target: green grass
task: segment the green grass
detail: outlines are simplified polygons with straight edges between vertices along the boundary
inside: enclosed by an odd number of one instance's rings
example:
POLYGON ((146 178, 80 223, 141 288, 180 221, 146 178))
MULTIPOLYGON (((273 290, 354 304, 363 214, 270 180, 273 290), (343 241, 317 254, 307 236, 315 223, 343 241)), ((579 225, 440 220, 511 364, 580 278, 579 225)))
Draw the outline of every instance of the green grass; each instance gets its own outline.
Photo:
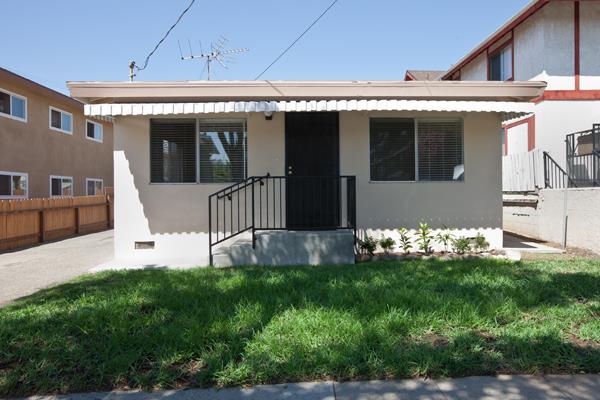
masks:
POLYGON ((308 380, 463 376, 502 373, 600 373, 600 261, 548 261, 515 263, 485 260, 445 262, 426 261, 377 263, 332 267, 202 269, 187 271, 138 271, 110 273, 89 276, 36 294, 0 310, 0 396, 136 388, 152 389, 197 386, 221 386, 308 380))

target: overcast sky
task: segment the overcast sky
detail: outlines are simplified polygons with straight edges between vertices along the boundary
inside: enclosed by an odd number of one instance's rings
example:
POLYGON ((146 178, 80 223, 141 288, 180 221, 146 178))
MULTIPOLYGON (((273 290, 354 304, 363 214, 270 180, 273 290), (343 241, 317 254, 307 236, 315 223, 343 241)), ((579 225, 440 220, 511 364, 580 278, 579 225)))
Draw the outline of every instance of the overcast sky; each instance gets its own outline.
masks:
MULTIPOLYGON (((340 0, 331 10, 289 53, 264 75, 263 79, 402 79, 406 69, 446 69, 526 5, 529 0, 340 0)), ((65 80, 127 80, 129 60, 142 64, 147 54, 191 0, 20 0, 3 2, 0 29, 0 66, 66 93, 65 80)), ((195 53, 200 51, 199 40, 205 48, 220 36, 226 37, 230 48, 247 47, 250 52, 238 55, 228 69, 215 65, 213 79, 253 79, 330 4, 332 0, 240 0, 216 1, 196 0, 195 4, 151 60, 148 68, 138 74, 137 80, 188 80, 207 79, 200 61, 181 61, 178 45, 180 40, 186 54, 189 39, 195 53)))

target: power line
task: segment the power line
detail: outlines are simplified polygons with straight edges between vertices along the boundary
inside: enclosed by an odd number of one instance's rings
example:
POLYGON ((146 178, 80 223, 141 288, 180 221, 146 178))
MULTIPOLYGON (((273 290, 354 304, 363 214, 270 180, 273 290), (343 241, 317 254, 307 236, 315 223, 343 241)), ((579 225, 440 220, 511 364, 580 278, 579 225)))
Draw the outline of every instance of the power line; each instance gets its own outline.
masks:
POLYGON ((152 51, 148 54, 142 67, 138 67, 133 60, 130 65, 130 77, 133 81, 133 69, 134 67, 137 71, 141 71, 147 68, 150 59, 164 41, 181 20, 186 13, 188 12, 195 2, 197 0, 191 0, 191 1, 187 8, 185 8, 173 25, 169 29, 156 45, 152 51))
POLYGON ((266 68, 259 74, 253 80, 257 80, 265 73, 285 55, 304 35, 329 11, 339 0, 334 0, 308 27, 305 31, 294 40, 275 60, 266 68))

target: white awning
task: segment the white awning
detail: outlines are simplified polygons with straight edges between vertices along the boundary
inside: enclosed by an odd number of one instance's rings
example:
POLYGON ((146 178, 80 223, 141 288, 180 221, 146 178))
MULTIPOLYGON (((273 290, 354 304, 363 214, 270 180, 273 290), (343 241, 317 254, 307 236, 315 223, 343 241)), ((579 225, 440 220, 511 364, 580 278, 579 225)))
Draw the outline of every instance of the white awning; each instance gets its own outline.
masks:
POLYGON ((535 104, 527 102, 473 101, 412 100, 305 100, 301 101, 243 101, 187 103, 145 103, 123 104, 85 104, 85 115, 97 117, 106 116, 148 116, 223 113, 286 112, 314 112, 337 111, 423 111, 446 112, 486 112, 506 114, 505 118, 514 118, 524 114, 533 113, 535 104))

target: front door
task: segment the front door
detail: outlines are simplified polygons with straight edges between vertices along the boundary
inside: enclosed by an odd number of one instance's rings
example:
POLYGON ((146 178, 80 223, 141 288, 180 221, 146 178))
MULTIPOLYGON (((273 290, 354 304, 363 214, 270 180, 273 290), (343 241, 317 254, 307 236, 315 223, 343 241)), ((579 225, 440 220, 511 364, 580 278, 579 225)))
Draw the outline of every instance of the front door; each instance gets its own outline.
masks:
POLYGON ((339 156, 339 113, 319 112, 295 113, 286 113, 285 120, 286 154, 286 206, 287 228, 301 230, 336 229, 339 224, 340 205, 339 156))

